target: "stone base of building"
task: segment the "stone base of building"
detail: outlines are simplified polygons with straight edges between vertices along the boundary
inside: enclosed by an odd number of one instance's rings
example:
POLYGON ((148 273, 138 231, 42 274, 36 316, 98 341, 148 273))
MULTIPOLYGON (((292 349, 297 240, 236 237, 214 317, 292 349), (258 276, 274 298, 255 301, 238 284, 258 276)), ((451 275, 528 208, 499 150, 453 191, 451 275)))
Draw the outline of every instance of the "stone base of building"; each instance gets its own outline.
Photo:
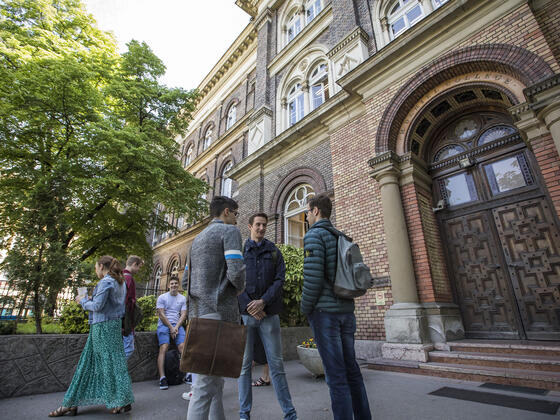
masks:
POLYGON ((446 303, 439 303, 438 302, 421 304, 424 308, 427 319, 430 339, 431 343, 443 343, 449 341, 459 340, 465 338, 465 333, 459 308, 456 304, 446 303))
POLYGON ((428 320, 424 308, 421 304, 413 303, 398 303, 391 306, 385 315, 384 321, 386 334, 386 342, 391 343, 422 344, 431 342, 428 326, 428 320))
POLYGON ((433 344, 411 344, 389 343, 385 343, 382 347, 382 358, 386 359, 403 360, 409 361, 428 362, 428 353, 434 349, 433 344))
POLYGON ((366 340, 355 340, 355 351, 357 359, 369 360, 382 357, 382 347, 385 342, 384 341, 366 340))

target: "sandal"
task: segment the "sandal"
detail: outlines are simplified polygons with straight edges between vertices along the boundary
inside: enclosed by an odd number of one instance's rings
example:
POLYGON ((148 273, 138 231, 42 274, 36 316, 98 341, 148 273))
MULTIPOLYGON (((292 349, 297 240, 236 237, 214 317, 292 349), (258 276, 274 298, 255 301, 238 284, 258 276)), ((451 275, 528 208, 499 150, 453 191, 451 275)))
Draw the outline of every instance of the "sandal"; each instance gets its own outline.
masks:
POLYGON ((126 406, 117 407, 112 409, 110 412, 112 414, 119 414, 125 412, 131 411, 131 404, 127 404, 126 406))
POLYGON ((60 406, 55 410, 49 413, 48 417, 58 417, 63 416, 67 414, 69 414, 76 417, 77 413, 78 407, 74 406, 75 407, 66 407, 60 406))
POLYGON ((254 387, 268 386, 272 383, 269 381, 264 381, 266 380, 262 377, 261 376, 258 380, 253 382, 252 385, 254 387))

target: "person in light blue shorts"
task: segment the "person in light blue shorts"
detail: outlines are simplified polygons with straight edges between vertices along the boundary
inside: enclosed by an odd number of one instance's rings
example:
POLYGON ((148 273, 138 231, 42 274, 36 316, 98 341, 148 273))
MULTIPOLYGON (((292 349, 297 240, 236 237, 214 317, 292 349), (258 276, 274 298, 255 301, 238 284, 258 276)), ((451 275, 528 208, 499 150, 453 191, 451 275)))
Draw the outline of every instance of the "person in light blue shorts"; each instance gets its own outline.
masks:
POLYGON ((158 369, 160 377, 160 389, 164 390, 168 388, 168 383, 164 369, 165 355, 168 349, 171 339, 173 339, 178 348, 179 352, 182 353, 185 339, 185 331, 182 325, 186 318, 186 297, 178 293, 179 289, 179 282, 178 277, 171 277, 169 284, 170 291, 159 296, 157 300, 156 307, 159 318, 157 330, 157 334, 159 346, 158 363, 158 369))

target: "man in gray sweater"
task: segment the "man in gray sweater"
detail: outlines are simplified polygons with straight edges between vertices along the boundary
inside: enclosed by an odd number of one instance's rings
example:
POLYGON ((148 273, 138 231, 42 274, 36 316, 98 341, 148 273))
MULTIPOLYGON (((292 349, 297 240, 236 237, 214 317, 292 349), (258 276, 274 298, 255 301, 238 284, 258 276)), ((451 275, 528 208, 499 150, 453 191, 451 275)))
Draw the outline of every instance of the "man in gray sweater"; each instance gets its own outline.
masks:
MULTIPOLYGON (((245 289, 245 267, 242 254, 242 239, 239 229, 234 225, 237 223, 238 205, 232 198, 218 196, 213 198, 210 204, 210 214, 214 219, 194 240, 190 251, 191 279, 189 309, 188 318, 207 318, 239 323, 240 319, 237 297, 245 289)), ((198 375, 193 387, 193 392, 188 409, 187 420, 225 420, 222 398, 224 382, 222 377, 198 375)))

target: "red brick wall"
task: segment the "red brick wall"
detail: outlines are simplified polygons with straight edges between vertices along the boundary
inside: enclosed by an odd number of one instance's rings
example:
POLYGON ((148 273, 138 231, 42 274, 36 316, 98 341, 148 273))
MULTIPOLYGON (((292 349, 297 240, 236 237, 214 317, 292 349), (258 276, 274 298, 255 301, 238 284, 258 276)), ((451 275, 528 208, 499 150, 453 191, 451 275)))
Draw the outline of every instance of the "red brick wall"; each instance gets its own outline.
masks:
POLYGON ((543 178, 556 212, 560 215, 560 160, 558 152, 550 134, 531 141, 531 145, 533 152, 538 164, 543 178))

